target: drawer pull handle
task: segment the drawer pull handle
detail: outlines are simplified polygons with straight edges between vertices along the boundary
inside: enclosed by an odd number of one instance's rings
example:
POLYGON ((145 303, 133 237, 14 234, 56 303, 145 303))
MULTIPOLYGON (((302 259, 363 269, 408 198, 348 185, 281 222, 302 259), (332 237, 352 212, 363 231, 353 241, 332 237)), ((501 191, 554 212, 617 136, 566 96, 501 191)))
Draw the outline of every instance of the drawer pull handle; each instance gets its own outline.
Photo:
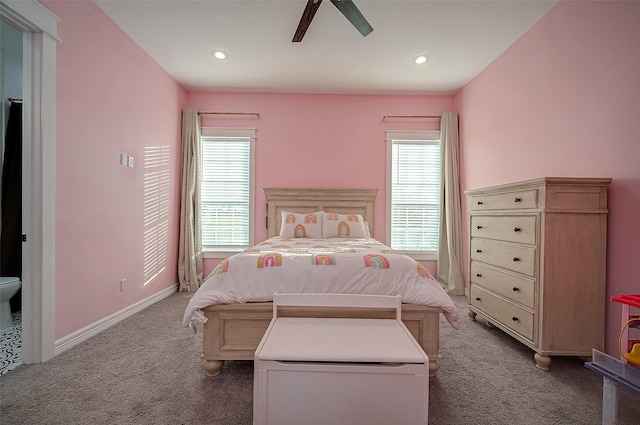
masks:
POLYGON ((481 201, 477 201, 477 205, 481 205, 484 203, 481 201))
POLYGON ((512 317, 512 321, 517 322, 519 321, 518 317, 514 316, 512 317))
POLYGON ((521 202, 521 198, 517 197, 514 199, 514 202, 518 203, 521 202))
POLYGON ((521 230, 521 228, 517 227, 515 227, 514 230, 514 232, 520 232, 521 230))
POLYGON ((481 298, 480 297, 476 297, 475 300, 477 301, 481 301, 481 298))
POLYGON ((481 253, 483 251, 481 249, 477 249, 476 251, 477 253, 481 253))
POLYGON ((518 287, 513 287, 512 289, 514 292, 518 292, 519 290, 519 288, 518 287))
POLYGON ((477 229, 481 229, 484 227, 480 225, 479 226, 478 224, 477 229))
POLYGON ((520 261, 520 258, 516 257, 513 257, 513 261, 516 262, 520 261))
POLYGON ((479 272, 478 274, 477 272, 476 277, 482 277, 482 276, 479 272))

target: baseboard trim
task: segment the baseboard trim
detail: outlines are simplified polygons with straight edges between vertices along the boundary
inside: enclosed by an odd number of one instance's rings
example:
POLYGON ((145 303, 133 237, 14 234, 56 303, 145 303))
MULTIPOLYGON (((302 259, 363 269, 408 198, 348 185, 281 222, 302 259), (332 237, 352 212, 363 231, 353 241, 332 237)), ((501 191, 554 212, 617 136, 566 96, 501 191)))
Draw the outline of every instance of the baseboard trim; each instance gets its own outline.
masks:
POLYGON ((149 306, 177 292, 179 286, 176 284, 155 294, 111 315, 62 338, 55 341, 54 356, 55 356, 81 343, 103 331, 122 321, 143 310, 149 306))

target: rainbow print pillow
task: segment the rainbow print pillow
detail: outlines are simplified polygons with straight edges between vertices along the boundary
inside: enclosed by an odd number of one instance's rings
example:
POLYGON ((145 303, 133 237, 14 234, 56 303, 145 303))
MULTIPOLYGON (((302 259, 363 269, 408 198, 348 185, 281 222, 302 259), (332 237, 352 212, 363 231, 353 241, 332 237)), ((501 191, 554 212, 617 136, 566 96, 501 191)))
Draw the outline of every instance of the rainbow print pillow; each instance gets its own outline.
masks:
POLYGON ((358 214, 343 214, 329 213, 325 212, 322 218, 322 230, 323 238, 345 237, 356 238, 363 238, 367 237, 364 220, 362 216, 358 214))
POLYGON ((280 237, 296 238, 322 238, 322 218, 324 213, 322 211, 318 212, 303 214, 283 211, 281 214, 281 224, 280 237))

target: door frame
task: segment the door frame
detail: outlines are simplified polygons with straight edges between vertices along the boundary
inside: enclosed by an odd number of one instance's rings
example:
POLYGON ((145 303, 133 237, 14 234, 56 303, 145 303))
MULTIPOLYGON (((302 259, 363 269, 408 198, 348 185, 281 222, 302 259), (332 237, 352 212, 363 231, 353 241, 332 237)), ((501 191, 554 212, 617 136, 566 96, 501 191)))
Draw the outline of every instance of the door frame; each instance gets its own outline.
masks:
POLYGON ((0 7, 2 19, 23 30, 23 217, 22 232, 28 236, 23 246, 22 301, 22 334, 23 342, 22 361, 27 364, 47 361, 55 355, 55 215, 56 137, 56 46, 59 41, 56 28, 60 19, 35 0, 1 0, 0 7))

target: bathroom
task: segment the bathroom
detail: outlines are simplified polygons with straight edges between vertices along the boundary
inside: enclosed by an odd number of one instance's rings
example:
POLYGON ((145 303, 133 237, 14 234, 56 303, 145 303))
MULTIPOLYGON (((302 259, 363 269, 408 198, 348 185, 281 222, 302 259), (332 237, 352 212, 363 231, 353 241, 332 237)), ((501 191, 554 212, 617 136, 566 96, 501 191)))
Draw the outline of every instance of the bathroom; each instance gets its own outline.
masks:
POLYGON ((21 222, 22 166, 21 150, 22 110, 21 102, 23 91, 23 34, 21 30, 0 19, 0 81, 0 97, 2 101, 1 118, 0 169, 2 178, 0 212, 2 218, 0 232, 0 361, 0 376, 21 365, 22 343, 22 302, 20 282, 22 268, 20 239, 22 230, 21 222))

